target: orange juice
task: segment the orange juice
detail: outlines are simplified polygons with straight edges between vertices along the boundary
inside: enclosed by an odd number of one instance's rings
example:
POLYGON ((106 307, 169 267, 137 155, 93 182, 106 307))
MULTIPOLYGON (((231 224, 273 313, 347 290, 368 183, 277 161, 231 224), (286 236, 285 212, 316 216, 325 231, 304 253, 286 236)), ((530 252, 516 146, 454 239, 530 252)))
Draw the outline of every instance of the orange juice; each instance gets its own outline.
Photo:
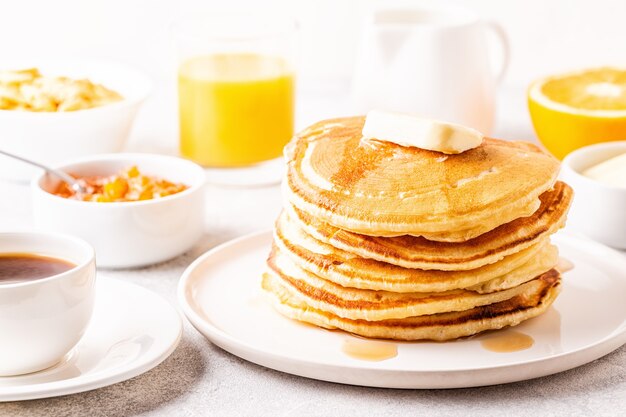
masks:
POLYGON ((179 69, 180 152, 183 156, 205 166, 220 167, 232 167, 246 165, 271 159, 280 156, 282 149, 293 135, 294 103, 294 76, 287 64, 282 58, 256 54, 236 54, 232 53, 194 57, 182 63, 179 69))

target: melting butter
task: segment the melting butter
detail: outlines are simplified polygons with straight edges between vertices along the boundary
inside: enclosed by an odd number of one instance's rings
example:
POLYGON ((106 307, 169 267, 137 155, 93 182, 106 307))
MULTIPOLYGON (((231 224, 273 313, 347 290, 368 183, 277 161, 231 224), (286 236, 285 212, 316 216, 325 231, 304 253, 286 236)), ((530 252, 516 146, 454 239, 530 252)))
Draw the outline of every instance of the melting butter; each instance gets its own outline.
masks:
POLYGON ((381 141, 392 142, 405 147, 413 147, 450 154, 457 154, 477 147, 482 143, 483 135, 476 130, 456 124, 411 115, 378 111, 373 110, 368 113, 362 130, 363 138, 381 141))

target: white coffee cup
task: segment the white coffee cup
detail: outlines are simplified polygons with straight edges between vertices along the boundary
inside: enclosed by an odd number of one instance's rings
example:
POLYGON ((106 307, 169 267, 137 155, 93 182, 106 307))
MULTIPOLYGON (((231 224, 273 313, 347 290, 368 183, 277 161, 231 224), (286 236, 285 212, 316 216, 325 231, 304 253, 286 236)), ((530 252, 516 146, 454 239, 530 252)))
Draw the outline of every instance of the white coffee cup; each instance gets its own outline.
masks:
POLYGON ((492 22, 486 22, 473 12, 459 7, 433 5, 401 9, 380 9, 372 13, 365 23, 358 52, 353 87, 353 102, 357 112, 365 114, 372 109, 411 113, 458 123, 472 127, 486 134, 490 133, 493 127, 495 114, 495 88, 504 75, 508 63, 509 49, 507 38, 501 27, 492 22), (497 72, 493 67, 486 35, 488 30, 493 31, 502 44, 502 62, 497 72))
POLYGON ((83 335, 91 318, 94 305, 96 271, 94 250, 89 244, 77 238, 58 234, 21 232, 23 233, 0 233, 0 254, 26 253, 43 255, 61 259, 77 265, 65 272, 45 278, 9 283, 0 283, 0 377, 35 372, 55 365, 76 346, 83 335))

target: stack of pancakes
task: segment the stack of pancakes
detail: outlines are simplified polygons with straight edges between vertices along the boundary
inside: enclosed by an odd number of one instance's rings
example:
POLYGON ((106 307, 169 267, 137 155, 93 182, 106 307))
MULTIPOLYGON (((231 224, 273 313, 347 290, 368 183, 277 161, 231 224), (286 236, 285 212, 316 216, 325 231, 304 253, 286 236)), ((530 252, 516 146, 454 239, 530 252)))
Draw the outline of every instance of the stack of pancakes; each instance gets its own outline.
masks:
POLYGON ((560 287, 560 273, 555 269, 559 254, 548 237, 563 226, 572 196, 570 187, 556 180, 559 162, 532 144, 488 139, 479 147, 456 155, 449 155, 362 137, 363 117, 324 120, 299 133, 285 149, 288 169, 284 184, 285 208, 276 223, 273 244, 262 283, 277 310, 288 317, 330 329, 337 328, 366 337, 412 340, 424 339, 447 340, 516 324, 543 313, 556 298, 560 287))

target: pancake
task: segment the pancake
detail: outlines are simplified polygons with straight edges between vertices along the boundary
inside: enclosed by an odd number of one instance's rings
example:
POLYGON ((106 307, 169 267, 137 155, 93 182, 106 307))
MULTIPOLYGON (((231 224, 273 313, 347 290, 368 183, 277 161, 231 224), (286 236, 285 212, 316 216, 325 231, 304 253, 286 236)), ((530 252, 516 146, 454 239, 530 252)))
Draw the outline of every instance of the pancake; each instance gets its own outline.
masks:
POLYGON ((365 117, 352 117, 323 121, 315 124, 295 136, 285 149, 287 172, 284 188, 285 198, 298 209, 333 226, 357 233, 374 236, 394 236, 407 235, 420 236, 433 241, 462 242, 476 237, 518 218, 532 215, 540 206, 539 196, 551 188, 556 180, 559 168, 559 161, 533 144, 521 142, 511 142, 488 138, 478 147, 456 155, 447 155, 414 147, 403 147, 393 143, 374 140, 362 140, 361 132, 365 117))
POLYGON ((263 274, 262 287, 270 296, 270 300, 277 311, 287 317, 329 329, 340 329, 363 337, 406 340, 429 340, 444 341, 472 335, 488 330, 494 330, 509 326, 513 326, 544 313, 556 298, 560 289, 560 276, 554 269, 536 279, 537 283, 530 291, 500 302, 463 311, 381 321, 354 320, 343 318, 328 312, 317 309, 307 304, 297 291, 273 274, 263 274))
POLYGON ((553 189, 540 195, 541 206, 530 217, 523 217, 502 225, 487 233, 463 243, 451 243, 430 241, 422 237, 407 236, 389 237, 373 237, 339 229, 324 222, 290 205, 285 206, 292 220, 296 221, 307 233, 318 240, 357 256, 376 260, 407 268, 432 269, 447 271, 475 269, 499 261, 505 257, 530 247, 554 233, 564 225, 573 194, 572 188, 562 182, 556 182, 553 189))
POLYGON ((304 301, 313 308, 329 312, 340 317, 354 320, 359 319, 375 321, 466 310, 479 306, 500 302, 528 292, 542 282, 529 276, 530 281, 506 290, 488 293, 482 293, 466 290, 455 290, 433 293, 401 293, 358 289, 345 287, 323 279, 299 267, 279 251, 273 250, 268 260, 268 273, 280 279, 295 290, 304 301))
POLYGON ((558 250, 550 244, 547 238, 521 251, 503 258, 499 262, 468 271, 451 271, 425 270, 405 268, 379 261, 359 257, 320 241, 306 234, 298 224, 290 220, 288 214, 283 212, 275 223, 274 242, 278 250, 288 256, 300 267, 320 277, 346 287, 374 290, 383 290, 401 293, 412 292, 438 292, 471 287, 473 291, 484 293, 498 291, 518 285, 553 268, 558 263, 558 250))

